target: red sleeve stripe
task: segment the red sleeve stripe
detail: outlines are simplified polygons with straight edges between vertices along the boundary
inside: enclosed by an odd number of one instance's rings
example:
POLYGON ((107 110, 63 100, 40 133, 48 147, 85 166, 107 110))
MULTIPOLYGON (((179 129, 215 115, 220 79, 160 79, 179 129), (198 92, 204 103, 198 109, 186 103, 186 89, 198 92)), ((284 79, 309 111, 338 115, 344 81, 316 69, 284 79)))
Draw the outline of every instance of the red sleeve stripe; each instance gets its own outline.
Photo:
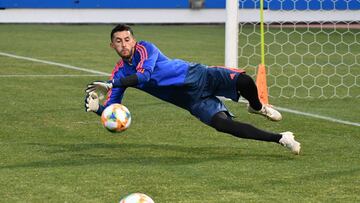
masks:
POLYGON ((136 68, 136 69, 138 72, 142 72, 142 69, 144 68, 142 68, 145 57, 144 51, 142 46, 141 48, 140 45, 137 45, 136 47, 139 52, 140 56, 140 60, 136 68))
POLYGON ((148 57, 148 54, 146 49, 145 46, 138 44, 137 43, 137 47, 141 50, 143 51, 145 59, 149 58, 148 57))
POLYGON ((118 72, 119 69, 123 67, 124 64, 122 59, 120 60, 119 60, 117 64, 115 66, 110 77, 110 80, 112 80, 116 72, 118 72))
POLYGON ((142 68, 144 61, 144 59, 145 61, 148 57, 146 48, 142 45, 137 44, 136 47, 139 52, 140 56, 140 61, 137 66, 136 69, 139 72, 143 72, 144 70, 143 66, 142 68))
MULTIPOLYGON (((115 68, 114 68, 110 77, 110 81, 111 80, 113 79, 116 72, 118 72, 118 70, 124 66, 124 63, 122 59, 120 59, 115 66, 115 68)), ((103 106, 104 104, 105 106, 110 99, 112 93, 112 89, 110 89, 107 94, 106 100, 103 102, 103 106)))
POLYGON ((110 89, 107 94, 106 100, 103 102, 103 105, 106 106, 106 105, 110 99, 112 93, 112 89, 110 89))

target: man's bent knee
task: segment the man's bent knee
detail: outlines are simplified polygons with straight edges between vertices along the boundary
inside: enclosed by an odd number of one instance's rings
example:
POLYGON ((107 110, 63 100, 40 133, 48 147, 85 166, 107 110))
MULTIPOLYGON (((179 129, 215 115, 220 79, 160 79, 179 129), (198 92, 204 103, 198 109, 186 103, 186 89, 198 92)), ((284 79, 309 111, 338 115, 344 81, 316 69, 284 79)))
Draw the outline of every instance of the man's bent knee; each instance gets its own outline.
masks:
POLYGON ((218 131, 223 132, 226 130, 226 122, 230 119, 232 119, 224 112, 218 112, 212 117, 211 121, 210 126, 214 128, 218 131))

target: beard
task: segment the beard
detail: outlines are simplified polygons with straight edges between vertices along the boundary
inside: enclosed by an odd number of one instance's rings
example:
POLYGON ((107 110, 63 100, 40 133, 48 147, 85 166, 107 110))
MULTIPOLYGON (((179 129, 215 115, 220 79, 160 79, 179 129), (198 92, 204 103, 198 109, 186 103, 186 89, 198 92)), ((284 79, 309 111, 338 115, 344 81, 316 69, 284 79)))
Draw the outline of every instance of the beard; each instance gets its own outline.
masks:
POLYGON ((128 50, 130 49, 124 49, 122 50, 118 53, 121 58, 127 60, 129 60, 132 56, 132 52, 133 54, 132 50, 134 49, 128 50))

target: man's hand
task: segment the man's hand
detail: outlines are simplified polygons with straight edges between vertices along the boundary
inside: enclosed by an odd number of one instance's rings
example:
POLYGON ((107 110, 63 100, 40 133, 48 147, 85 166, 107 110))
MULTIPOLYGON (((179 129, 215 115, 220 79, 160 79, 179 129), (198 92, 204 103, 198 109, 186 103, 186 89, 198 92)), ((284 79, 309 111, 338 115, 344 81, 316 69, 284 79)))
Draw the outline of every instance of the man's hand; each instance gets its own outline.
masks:
POLYGON ((95 81, 87 85, 87 87, 85 91, 88 95, 91 92, 98 91, 102 92, 105 96, 107 93, 113 86, 111 82, 112 81, 95 81))
POLYGON ((93 112, 97 112, 99 108, 99 99, 97 94, 93 91, 90 92, 86 94, 85 103, 85 110, 88 112, 92 111, 93 112))

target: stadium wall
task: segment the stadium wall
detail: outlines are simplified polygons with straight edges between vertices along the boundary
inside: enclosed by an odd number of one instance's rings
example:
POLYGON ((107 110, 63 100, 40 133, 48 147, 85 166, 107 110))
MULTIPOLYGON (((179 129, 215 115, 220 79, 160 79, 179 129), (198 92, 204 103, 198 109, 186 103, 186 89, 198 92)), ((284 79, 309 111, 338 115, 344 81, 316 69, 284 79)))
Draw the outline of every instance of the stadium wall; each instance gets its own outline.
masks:
MULTIPOLYGON (((164 0, 124 0, 120 1, 116 0, 63 0, 59 1, 43 0, 2 0, 0 3, 0 23, 117 23, 121 22, 126 23, 157 23, 161 24, 166 23, 225 23, 226 19, 225 0, 204 0, 203 8, 199 9, 191 9, 190 0, 178 0, 174 1, 164 0)), ((265 21, 270 22, 287 21, 291 22, 338 21, 358 21, 360 18, 360 4, 359 0, 295 0, 265 0, 265 21)), ((259 22, 259 1, 249 0, 239 0, 239 22, 259 22)))
MULTIPOLYGON (((185 9, 180 9, 176 10, 170 9, 87 9, 6 9, 0 11, 0 23, 121 23, 133 23, 156 24, 197 23, 201 24, 214 23, 225 23, 226 19, 226 13, 225 9, 203 9, 199 10, 185 9)), ((271 11, 267 10, 265 13, 265 22, 272 22, 286 21, 291 22, 309 22, 332 21, 341 21, 345 22, 352 21, 358 21, 360 18, 360 11, 271 11)), ((255 9, 243 9, 239 11, 239 22, 259 22, 259 10, 255 9)))
MULTIPOLYGON (((108 8, 131 9, 186 9, 191 7, 191 0, 147 0, 85 0, 62 0, 58 1, 46 0, 2 0, 0 3, 0 8, 72 8, 70 9, 79 8, 91 9, 98 8, 108 8)), ((360 2, 356 0, 282 0, 264 0, 264 8, 272 10, 360 10, 360 2)), ((204 9, 224 9, 226 0, 197 0, 203 2, 204 9)), ((260 1, 248 0, 239 0, 239 8, 260 8, 260 1)))

